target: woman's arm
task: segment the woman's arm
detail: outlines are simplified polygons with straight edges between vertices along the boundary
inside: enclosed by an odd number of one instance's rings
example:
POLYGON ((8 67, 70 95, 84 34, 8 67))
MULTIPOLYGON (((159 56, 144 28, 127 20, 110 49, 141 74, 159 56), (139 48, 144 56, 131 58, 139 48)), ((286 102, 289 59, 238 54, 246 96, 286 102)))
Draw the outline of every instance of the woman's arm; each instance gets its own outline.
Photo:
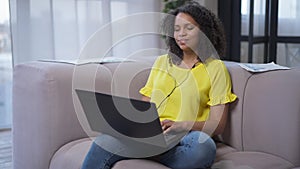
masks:
POLYGON ((212 136, 222 134, 225 128, 226 123, 228 114, 228 110, 229 104, 219 104, 221 105, 211 106, 210 109, 210 115, 207 121, 203 122, 196 122, 193 127, 192 130, 200 130, 212 136))
MULTIPOLYGON (((169 120, 165 120, 161 123, 163 129, 165 133, 172 132, 179 132, 184 131, 195 130, 202 131, 212 136, 222 134, 225 128, 226 123, 228 114, 228 109, 229 105, 227 104, 218 104, 220 105, 211 106, 210 109, 210 114, 209 118, 205 121, 201 122, 188 121, 180 122, 176 122, 169 120)), ((142 100, 145 101, 150 102, 150 97, 144 96, 142 96, 142 100)))
POLYGON ((144 96, 143 94, 142 99, 143 101, 150 102, 150 97, 144 96))
POLYGON ((210 109, 210 115, 208 119, 206 121, 202 122, 185 121, 181 122, 175 122, 170 120, 166 120, 162 122, 162 126, 165 133, 172 132, 179 132, 193 130, 197 130, 202 131, 212 136, 220 134, 222 134, 225 128, 226 123, 227 119, 228 109, 228 104, 219 104, 221 105, 212 106, 210 109))

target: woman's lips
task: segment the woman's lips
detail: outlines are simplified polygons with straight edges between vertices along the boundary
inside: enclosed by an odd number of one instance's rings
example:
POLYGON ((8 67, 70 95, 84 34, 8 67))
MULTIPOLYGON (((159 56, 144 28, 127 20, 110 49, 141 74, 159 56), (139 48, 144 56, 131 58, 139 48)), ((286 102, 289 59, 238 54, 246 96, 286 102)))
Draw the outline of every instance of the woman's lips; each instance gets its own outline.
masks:
POLYGON ((188 40, 186 39, 179 39, 181 40, 177 40, 180 45, 185 45, 188 40))

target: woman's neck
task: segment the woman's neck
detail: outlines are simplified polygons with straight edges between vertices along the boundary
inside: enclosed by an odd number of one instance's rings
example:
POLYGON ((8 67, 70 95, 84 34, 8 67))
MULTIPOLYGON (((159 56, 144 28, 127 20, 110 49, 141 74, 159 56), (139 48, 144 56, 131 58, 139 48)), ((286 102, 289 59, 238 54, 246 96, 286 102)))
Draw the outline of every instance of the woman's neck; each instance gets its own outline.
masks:
POLYGON ((191 52, 184 52, 182 60, 182 63, 179 65, 184 68, 189 68, 189 69, 193 67, 194 67, 195 64, 199 62, 198 57, 196 54, 197 53, 191 52))
POLYGON ((186 61, 190 60, 193 60, 198 58, 197 54, 193 51, 191 50, 187 50, 189 51, 183 51, 183 60, 188 60, 186 61))

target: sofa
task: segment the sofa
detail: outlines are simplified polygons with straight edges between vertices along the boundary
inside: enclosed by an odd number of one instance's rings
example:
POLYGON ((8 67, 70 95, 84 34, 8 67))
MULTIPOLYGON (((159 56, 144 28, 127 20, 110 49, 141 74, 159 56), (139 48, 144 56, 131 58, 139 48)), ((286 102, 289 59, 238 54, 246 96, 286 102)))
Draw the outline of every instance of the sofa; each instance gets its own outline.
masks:
MULTIPOLYGON (((139 89, 145 84, 155 57, 143 57, 132 62, 76 65, 68 63, 43 61, 36 61, 15 65, 13 79, 13 165, 14 169, 79 169, 96 133, 90 130, 88 123, 82 119, 82 109, 74 92, 74 88, 91 89, 100 92, 140 99, 139 89)), ((233 92, 238 96, 238 100, 230 104, 228 119, 224 133, 215 137, 217 148, 217 154, 213 168, 217 169, 300 169, 300 68, 293 68, 289 70, 280 70, 257 73, 251 73, 243 69, 235 62, 224 61, 232 78, 233 92)), ((153 161, 142 159, 121 160, 114 165, 112 169, 167 169, 167 167, 153 161)))

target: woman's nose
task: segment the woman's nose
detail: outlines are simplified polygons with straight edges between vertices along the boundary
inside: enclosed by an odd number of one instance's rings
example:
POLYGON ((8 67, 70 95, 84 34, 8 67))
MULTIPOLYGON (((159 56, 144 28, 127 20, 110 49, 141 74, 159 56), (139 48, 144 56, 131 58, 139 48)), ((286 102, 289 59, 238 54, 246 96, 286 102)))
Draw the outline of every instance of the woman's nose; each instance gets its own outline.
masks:
POLYGON ((181 29, 179 32, 179 36, 185 36, 187 34, 185 29, 181 29))

